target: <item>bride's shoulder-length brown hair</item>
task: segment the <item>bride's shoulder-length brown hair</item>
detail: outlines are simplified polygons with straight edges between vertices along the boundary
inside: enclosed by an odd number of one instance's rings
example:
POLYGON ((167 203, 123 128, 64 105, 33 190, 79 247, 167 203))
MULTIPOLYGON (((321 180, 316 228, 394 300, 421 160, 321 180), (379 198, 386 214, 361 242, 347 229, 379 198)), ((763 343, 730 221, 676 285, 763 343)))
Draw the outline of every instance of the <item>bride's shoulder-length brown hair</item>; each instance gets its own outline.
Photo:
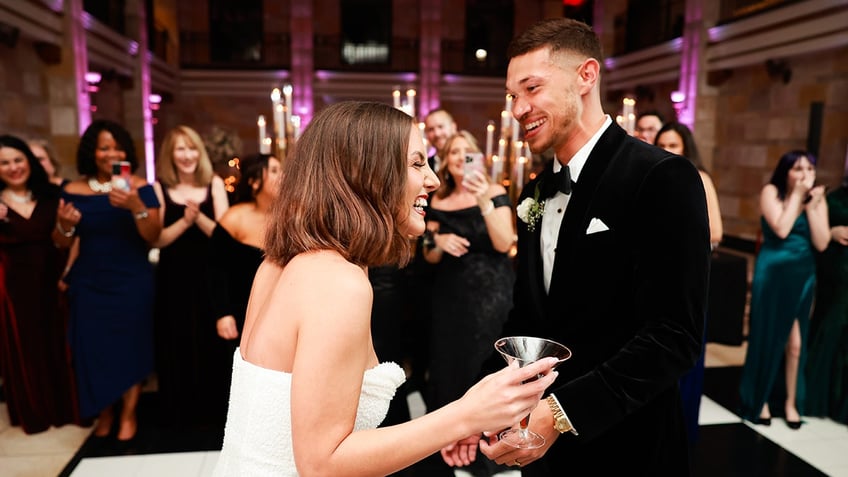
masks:
POLYGON ((266 258, 283 267, 298 254, 314 250, 334 250, 349 261, 361 266, 376 266, 408 263, 411 251, 409 238, 399 231, 399 223, 410 204, 404 204, 407 178, 407 154, 411 128, 415 124, 410 116, 384 103, 347 101, 329 106, 314 117, 284 162, 279 191, 271 207, 265 247, 266 258))

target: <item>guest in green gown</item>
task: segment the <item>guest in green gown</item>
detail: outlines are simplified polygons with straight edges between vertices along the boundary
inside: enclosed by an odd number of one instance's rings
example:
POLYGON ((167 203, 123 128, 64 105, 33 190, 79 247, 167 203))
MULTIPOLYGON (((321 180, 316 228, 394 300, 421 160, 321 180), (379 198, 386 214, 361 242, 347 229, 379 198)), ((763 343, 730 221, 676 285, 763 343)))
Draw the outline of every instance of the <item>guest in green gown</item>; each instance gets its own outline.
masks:
POLYGON ((760 197, 761 221, 763 240, 755 265, 751 296, 750 320, 747 352, 740 385, 741 413, 743 418, 765 425, 770 424, 771 407, 782 405, 787 424, 792 429, 800 429, 805 393, 804 370, 807 334, 815 289, 815 263, 814 250, 823 251, 831 239, 823 185, 815 186, 815 158, 805 151, 791 151, 781 157, 769 183, 763 187, 760 197))
POLYGON ((809 415, 829 417, 839 422, 848 424, 848 177, 846 175, 840 188, 828 194, 827 199, 832 238, 827 249, 817 259, 817 288, 816 305, 810 327, 810 350, 807 365, 808 396, 806 410, 809 415))

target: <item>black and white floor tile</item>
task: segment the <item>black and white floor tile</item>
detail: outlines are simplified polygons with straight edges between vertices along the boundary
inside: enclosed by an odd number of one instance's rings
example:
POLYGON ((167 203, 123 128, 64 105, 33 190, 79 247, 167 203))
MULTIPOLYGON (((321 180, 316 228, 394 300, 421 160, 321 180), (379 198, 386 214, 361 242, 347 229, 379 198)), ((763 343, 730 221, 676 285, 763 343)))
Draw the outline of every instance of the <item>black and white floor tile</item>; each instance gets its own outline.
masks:
MULTIPOLYGON (((5 403, 0 404, 0 477, 34 477, 47 476, 92 477, 115 476, 128 477, 209 476, 216 462, 222 436, 221 429, 168 430, 147 424, 156 420, 149 414, 155 412, 155 393, 145 393, 140 404, 140 420, 142 426, 134 443, 123 446, 89 436, 91 429, 68 426, 27 437, 17 428, 9 426, 5 403)), ((743 422, 733 411, 738 405, 736 394, 740 367, 721 367, 706 369, 704 396, 701 407, 699 441, 693 446, 692 461, 693 475, 697 477, 728 476, 782 476, 805 477, 821 476, 848 477, 848 427, 826 419, 805 417, 801 430, 790 430, 781 419, 775 417, 770 427, 743 422)), ((504 472, 497 477, 521 477, 518 471, 504 472)), ((411 402, 413 410, 421 404, 412 395, 411 402)), ((469 477, 467 473, 457 471, 457 477, 469 477)))

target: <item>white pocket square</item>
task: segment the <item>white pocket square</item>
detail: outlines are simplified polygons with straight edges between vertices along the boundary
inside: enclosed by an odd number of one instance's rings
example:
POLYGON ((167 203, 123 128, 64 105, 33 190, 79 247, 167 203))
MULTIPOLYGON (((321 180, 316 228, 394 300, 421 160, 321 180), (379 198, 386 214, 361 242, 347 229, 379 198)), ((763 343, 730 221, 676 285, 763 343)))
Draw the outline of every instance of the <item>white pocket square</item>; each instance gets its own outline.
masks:
POLYGON ((609 230, 609 227, 598 218, 592 218, 586 231, 586 235, 597 233, 609 230))

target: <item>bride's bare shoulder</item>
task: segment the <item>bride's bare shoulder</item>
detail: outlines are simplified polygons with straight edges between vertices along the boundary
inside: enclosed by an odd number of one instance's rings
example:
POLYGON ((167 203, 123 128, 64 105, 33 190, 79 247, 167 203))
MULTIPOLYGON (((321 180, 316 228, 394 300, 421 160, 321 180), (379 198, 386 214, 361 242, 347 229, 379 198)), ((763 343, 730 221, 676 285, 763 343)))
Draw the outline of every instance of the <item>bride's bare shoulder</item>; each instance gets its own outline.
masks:
POLYGON ((286 284, 300 289, 304 293, 309 293, 309 290, 323 290, 324 295, 335 294, 360 293, 367 290, 370 295, 371 288, 365 268, 352 263, 335 251, 322 250, 299 254, 287 264, 281 277, 281 281, 286 284))

